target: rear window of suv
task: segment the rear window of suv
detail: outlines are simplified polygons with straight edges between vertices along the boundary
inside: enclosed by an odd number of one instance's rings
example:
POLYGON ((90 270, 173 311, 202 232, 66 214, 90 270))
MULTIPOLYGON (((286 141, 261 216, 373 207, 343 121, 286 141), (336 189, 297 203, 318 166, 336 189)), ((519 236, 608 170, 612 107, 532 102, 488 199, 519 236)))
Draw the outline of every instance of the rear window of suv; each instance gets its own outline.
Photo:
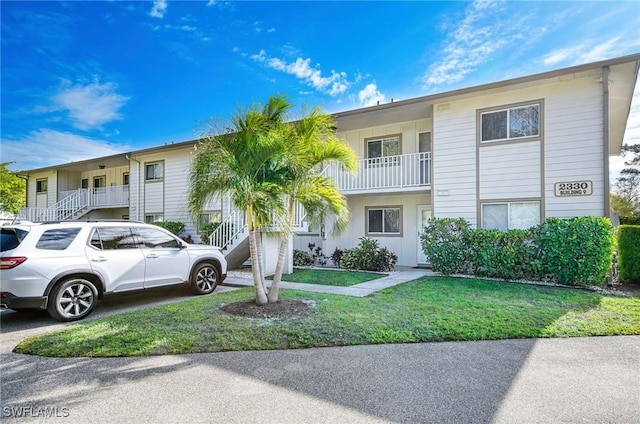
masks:
POLYGON ((36 245, 36 249, 55 250, 64 250, 69 247, 80 231, 80 228, 63 228, 59 229, 45 230, 36 245))
POLYGON ((0 231, 0 250, 2 252, 14 249, 22 242, 28 233, 29 232, 16 228, 2 228, 0 231))

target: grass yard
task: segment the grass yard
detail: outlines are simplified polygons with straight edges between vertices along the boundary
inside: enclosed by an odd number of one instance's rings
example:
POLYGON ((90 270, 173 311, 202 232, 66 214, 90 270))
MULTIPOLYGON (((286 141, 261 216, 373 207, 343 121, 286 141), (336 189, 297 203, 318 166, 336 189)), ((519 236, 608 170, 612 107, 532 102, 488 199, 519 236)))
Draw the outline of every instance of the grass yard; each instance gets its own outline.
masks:
POLYGON ((126 313, 73 325, 60 331, 26 339, 15 348, 14 352, 50 356, 135 356, 243 350, 280 349, 383 343, 425 342, 459 340, 486 340, 516 338, 617 335, 640 334, 640 298, 611 297, 580 290, 533 286, 481 280, 440 277, 426 277, 391 288, 363 298, 284 290, 280 293, 282 299, 303 299, 314 302, 309 314, 279 319, 271 318, 263 319, 247 318, 222 313, 219 308, 227 304, 252 298, 252 288, 191 299, 177 303, 126 313))
POLYGON ((294 269, 293 273, 289 274, 283 274, 282 281, 302 283, 325 285, 346 287, 377 279, 387 276, 387 274, 355 271, 348 271, 328 269, 294 269))

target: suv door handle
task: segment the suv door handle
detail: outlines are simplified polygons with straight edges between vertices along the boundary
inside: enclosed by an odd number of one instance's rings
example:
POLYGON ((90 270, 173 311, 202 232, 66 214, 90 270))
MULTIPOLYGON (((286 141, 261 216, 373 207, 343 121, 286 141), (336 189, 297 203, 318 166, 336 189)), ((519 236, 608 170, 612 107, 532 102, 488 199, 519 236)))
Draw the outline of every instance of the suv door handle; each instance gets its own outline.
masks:
POLYGON ((158 254, 152 253, 148 255, 147 254, 147 258, 157 258, 160 256, 156 255, 158 254))
POLYGON ((103 257, 96 257, 91 259, 92 262, 104 262, 108 260, 107 258, 103 257))

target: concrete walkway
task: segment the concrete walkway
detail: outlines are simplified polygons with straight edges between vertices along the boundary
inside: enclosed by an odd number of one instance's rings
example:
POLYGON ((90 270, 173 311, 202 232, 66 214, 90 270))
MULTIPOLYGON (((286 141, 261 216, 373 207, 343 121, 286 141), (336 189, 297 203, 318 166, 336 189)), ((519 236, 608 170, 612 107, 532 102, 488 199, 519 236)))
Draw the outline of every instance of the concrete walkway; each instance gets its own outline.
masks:
MULTIPOLYGON (((280 287, 284 289, 290 289, 322 293, 343 295, 359 297, 364 297, 372 294, 378 291, 428 275, 437 275, 429 269, 413 268, 401 268, 385 277, 347 287, 343 287, 282 281, 280 287)), ((231 271, 222 286, 241 287, 252 287, 253 283, 250 273, 246 272, 231 271)), ((267 281, 267 285, 270 285, 270 281, 267 281)), ((336 270, 335 272, 344 272, 336 270)))

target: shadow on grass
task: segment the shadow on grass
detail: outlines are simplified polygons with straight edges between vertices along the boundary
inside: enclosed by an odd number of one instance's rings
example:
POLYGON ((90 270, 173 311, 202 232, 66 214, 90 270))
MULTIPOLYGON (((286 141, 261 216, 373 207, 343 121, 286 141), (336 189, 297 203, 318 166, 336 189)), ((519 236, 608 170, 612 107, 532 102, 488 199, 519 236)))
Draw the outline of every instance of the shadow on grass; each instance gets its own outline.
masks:
MULTIPOLYGON (((243 421, 243 417, 265 422, 275 418, 270 413, 289 418, 294 411, 299 421, 326 421, 336 405, 373 417, 396 422, 490 422, 497 412, 536 343, 535 339, 497 341, 373 345, 315 349, 245 351, 138 358, 70 359, 31 357, 13 354, 3 355, 2 402, 7 405, 26 405, 30 403, 68 406, 72 412, 90 410, 99 399, 109 398, 118 407, 109 410, 110 417, 132 418, 144 408, 155 408, 156 413, 177 408, 170 399, 179 398, 179 404, 189 410, 209 413, 214 421, 222 421, 227 411, 236 411, 235 422, 243 421), (254 397, 258 393, 270 401, 268 409, 254 397), (149 404, 141 407, 138 398, 141 390, 149 404), (296 403, 290 403, 292 392, 296 403)), ((490 322, 506 327, 517 325, 528 331, 526 338, 541 335, 568 313, 582 314, 599 307, 600 299, 597 295, 580 293, 577 302, 572 291, 535 287, 536 296, 522 297, 520 288, 506 285, 499 290, 493 282, 465 282, 425 279, 411 284, 432 286, 415 288, 410 285, 386 290, 369 298, 355 300, 348 309, 359 316, 366 311, 366 305, 386 305, 383 316, 366 327, 377 336, 384 329, 400 332, 406 328, 410 315, 424 307, 423 324, 415 334, 434 334, 436 324, 440 329, 439 340, 466 335, 454 334, 458 325, 474 321, 468 337, 483 329, 494 335, 490 322), (493 296, 508 302, 509 308, 489 308, 493 296), (547 304, 544 313, 536 312, 539 301, 547 304), (389 306, 389 296, 394 296, 397 302, 389 306), (455 321, 448 314, 457 311, 455 321), (460 307, 469 309, 463 315, 460 307), (452 300, 452 291, 459 294, 452 300)), ((305 297, 311 294, 285 292, 285 296, 305 297)), ((269 324, 253 321, 250 325, 257 328, 269 324)), ((227 298, 214 296, 218 305, 227 298)), ((97 332, 89 336, 99 340, 102 336, 97 332)), ((323 295, 316 295, 315 299, 321 304, 323 295)), ((292 418, 281 422, 295 422, 292 418)))

